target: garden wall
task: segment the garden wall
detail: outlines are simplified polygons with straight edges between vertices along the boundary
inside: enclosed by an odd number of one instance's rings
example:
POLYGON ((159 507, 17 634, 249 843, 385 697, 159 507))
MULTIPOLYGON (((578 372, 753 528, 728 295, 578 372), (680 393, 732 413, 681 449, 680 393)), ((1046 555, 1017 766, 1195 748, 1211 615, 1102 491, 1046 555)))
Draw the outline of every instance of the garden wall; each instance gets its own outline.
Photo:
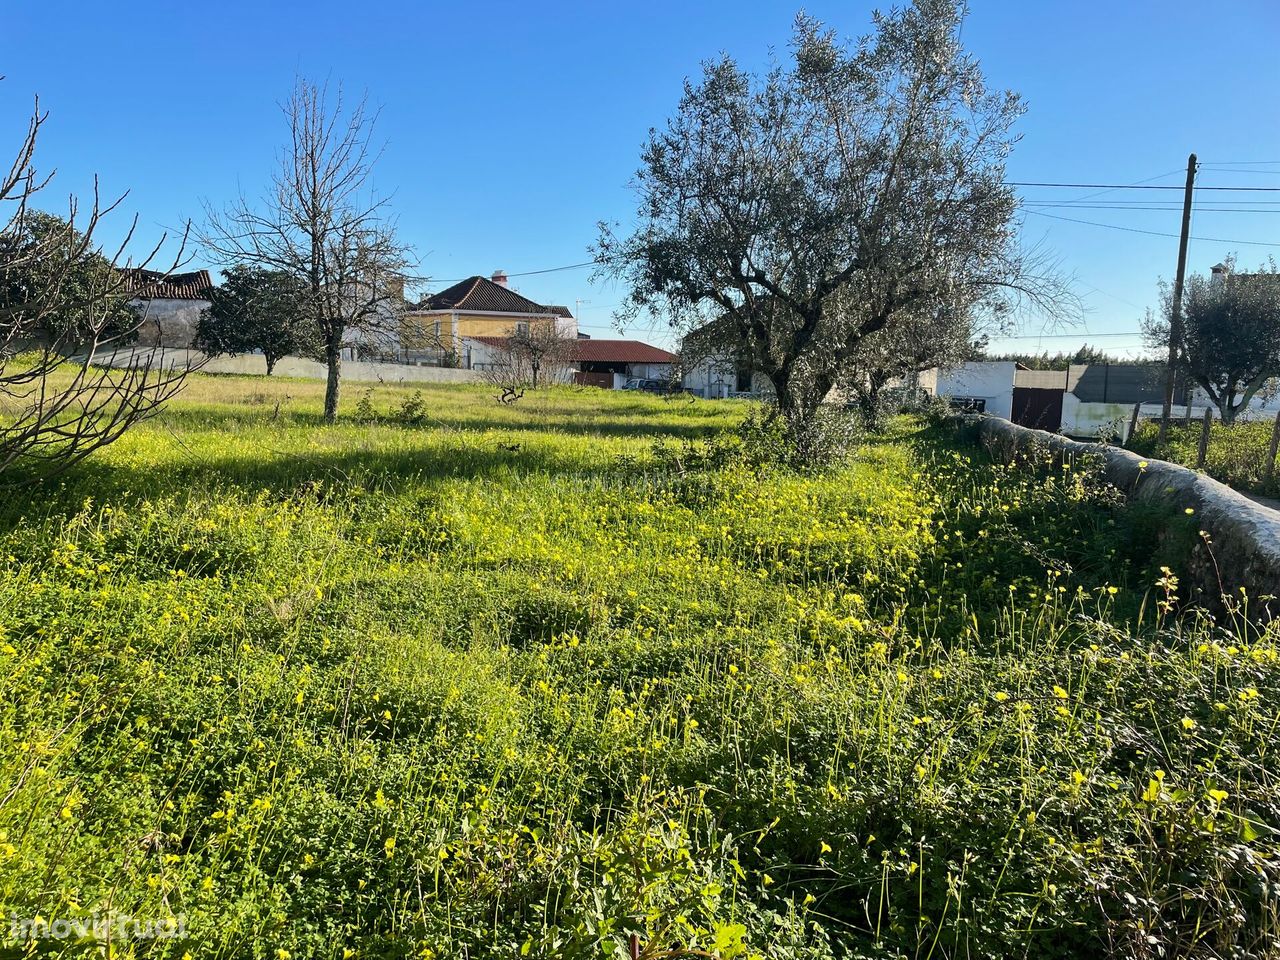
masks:
MULTIPOLYGON (((483 377, 477 370, 344 360, 342 364, 342 376, 345 381, 397 383, 426 382, 479 382, 483 377)), ((164 369, 187 367, 204 359, 204 355, 196 351, 177 349, 123 349, 105 361, 113 366, 124 367, 148 363, 164 369)), ((244 354, 208 359, 200 368, 203 373, 266 375, 266 368, 262 355, 244 354)), ((328 376, 324 363, 296 357, 284 357, 279 360, 274 371, 275 376, 323 380, 328 376)))
POLYGON ((1158 460, 1146 460, 1130 451, 1102 444, 1075 441, 1055 434, 1023 427, 995 417, 975 418, 981 443, 998 459, 1007 463, 1037 450, 1051 452, 1059 458, 1101 457, 1106 478, 1132 499, 1167 508, 1172 516, 1192 509, 1197 529, 1208 532, 1208 542, 1196 536, 1191 547, 1187 572, 1191 582, 1182 594, 1209 608, 1221 611, 1223 593, 1239 597, 1239 588, 1244 587, 1249 598, 1250 614, 1265 620, 1280 615, 1280 571, 1280 511, 1259 504, 1219 482, 1186 467, 1158 460))

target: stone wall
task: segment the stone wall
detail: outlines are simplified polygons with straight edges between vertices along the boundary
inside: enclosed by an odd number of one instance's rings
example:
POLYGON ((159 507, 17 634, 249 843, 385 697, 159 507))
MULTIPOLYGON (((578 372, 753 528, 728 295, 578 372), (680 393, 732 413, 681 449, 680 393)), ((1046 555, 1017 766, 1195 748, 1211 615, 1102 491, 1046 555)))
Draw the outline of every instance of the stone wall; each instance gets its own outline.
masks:
POLYGON ((1183 590, 1183 595, 1213 610, 1221 610, 1223 593, 1239 598, 1241 586, 1248 593, 1250 614, 1264 620, 1280 615, 1280 533, 1280 511, 1254 501, 1223 484, 1186 467, 1158 460, 1146 460, 1131 452, 1112 446, 1074 441, 1055 434, 1023 427, 995 417, 973 418, 981 442, 999 461, 1006 462, 1039 452, 1058 458, 1100 457, 1106 478, 1131 498, 1169 511, 1171 519, 1190 509, 1208 538, 1195 537, 1188 561, 1189 590, 1183 590))

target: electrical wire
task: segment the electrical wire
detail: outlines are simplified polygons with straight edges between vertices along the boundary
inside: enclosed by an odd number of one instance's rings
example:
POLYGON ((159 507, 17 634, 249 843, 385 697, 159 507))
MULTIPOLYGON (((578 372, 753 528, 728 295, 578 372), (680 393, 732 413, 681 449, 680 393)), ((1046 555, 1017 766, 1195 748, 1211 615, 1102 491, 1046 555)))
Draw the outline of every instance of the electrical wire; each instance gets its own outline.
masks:
MULTIPOLYGON (((1180 239, 1180 234, 1176 234, 1142 229, 1073 218, 1047 213, 1037 210, 1025 210, 1027 214, 1063 221, 1147 235, 1180 239)), ((1193 236, 1188 236, 1190 240, 1214 243, 1270 247, 1280 247, 1280 242, 1268 242, 1193 236)))
MULTIPOLYGON (((1008 186, 1087 189, 1122 190, 1168 190, 1185 191, 1185 186, 1146 184, 1105 184, 1007 181, 1008 186)), ((1280 192, 1280 186, 1246 187, 1236 187, 1216 185, 1206 186, 1197 185, 1193 188, 1197 191, 1251 192, 1280 192)))

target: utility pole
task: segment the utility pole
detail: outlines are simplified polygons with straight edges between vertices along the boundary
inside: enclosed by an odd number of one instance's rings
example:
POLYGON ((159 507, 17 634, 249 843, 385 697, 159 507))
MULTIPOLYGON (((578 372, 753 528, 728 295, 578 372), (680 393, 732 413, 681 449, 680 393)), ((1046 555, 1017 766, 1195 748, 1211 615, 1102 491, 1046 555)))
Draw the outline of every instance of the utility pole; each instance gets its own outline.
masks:
POLYGON ((1166 379, 1163 404, 1157 442, 1163 444, 1171 417, 1177 364, 1182 337, 1182 302, 1195 176, 1197 164, 1196 154, 1191 153, 1188 160, 1178 259, 1171 308, 1166 379))

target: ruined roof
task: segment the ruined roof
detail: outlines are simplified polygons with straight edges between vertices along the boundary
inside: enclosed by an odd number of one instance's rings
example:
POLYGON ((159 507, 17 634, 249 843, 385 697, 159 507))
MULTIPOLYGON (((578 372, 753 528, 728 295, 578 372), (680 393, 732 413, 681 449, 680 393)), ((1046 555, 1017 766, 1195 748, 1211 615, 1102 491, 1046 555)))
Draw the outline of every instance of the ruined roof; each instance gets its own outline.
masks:
POLYGON ((140 269, 125 270, 125 290, 134 299, 209 300, 214 288, 209 272, 204 270, 181 273, 169 273, 140 269))

